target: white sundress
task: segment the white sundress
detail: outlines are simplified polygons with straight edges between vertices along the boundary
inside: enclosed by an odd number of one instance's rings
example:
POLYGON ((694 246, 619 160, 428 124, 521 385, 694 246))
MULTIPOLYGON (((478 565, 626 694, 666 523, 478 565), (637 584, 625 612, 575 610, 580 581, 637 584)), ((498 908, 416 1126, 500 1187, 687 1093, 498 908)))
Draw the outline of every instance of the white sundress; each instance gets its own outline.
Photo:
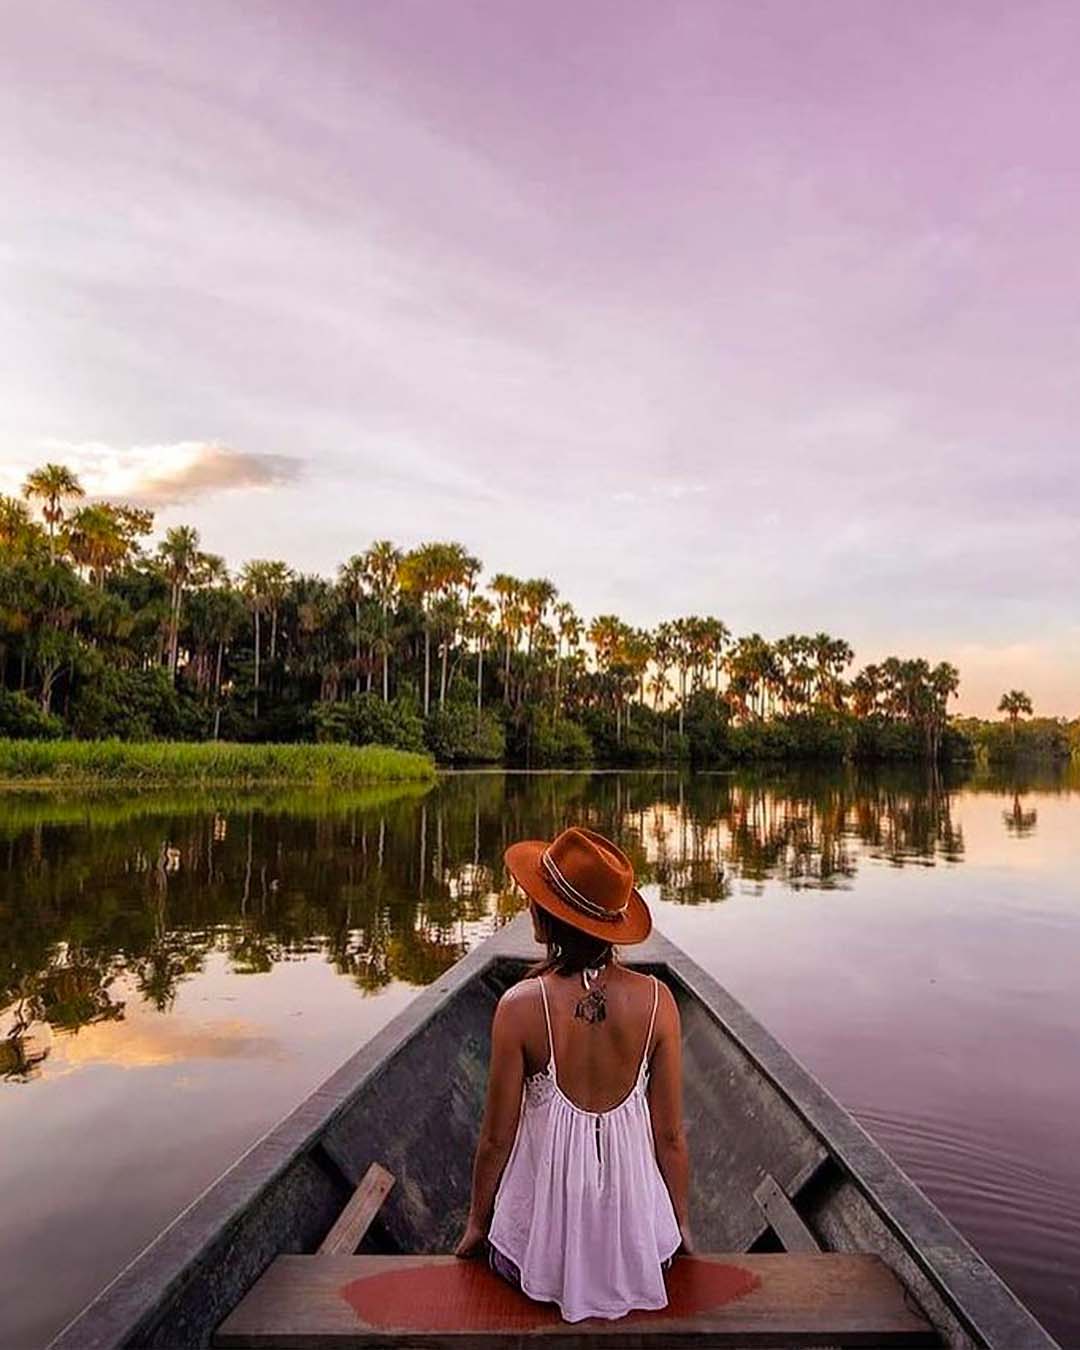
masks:
POLYGON ((681 1236, 671 1200, 656 1160, 647 1098, 648 1056, 659 994, 654 976, 652 1012, 637 1077, 628 1095, 616 1106, 604 1112, 588 1111, 571 1102, 558 1085, 549 1006, 543 979, 539 979, 548 1036, 549 1060, 545 1069, 526 1079, 516 1139, 497 1192, 489 1235, 491 1245, 519 1268, 522 1291, 535 1300, 555 1302, 567 1323, 591 1317, 615 1319, 630 1311, 663 1309, 668 1301, 661 1266, 680 1246, 681 1236))

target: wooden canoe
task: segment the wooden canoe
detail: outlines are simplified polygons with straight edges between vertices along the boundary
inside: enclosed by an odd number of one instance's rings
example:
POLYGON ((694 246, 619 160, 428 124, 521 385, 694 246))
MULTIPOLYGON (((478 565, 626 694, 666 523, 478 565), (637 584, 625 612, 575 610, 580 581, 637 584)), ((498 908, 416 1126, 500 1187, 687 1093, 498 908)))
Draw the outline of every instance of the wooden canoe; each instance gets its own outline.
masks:
POLYGON ((475 949, 414 1001, 193 1203, 52 1342, 51 1350, 126 1350, 130 1347, 456 1345, 713 1345, 934 1344, 958 1350, 1051 1350, 1056 1344, 954 1228, 836 1101, 734 999, 679 948, 659 934, 625 954, 628 965, 656 973, 674 992, 683 1021, 686 1113, 694 1182, 692 1223, 699 1247, 717 1255, 686 1263, 678 1277, 684 1303, 727 1280, 754 1290, 732 1311, 663 1324, 661 1313, 573 1326, 504 1305, 506 1288, 477 1263, 447 1260, 468 1208, 471 1158, 485 1090, 491 1018, 495 1001, 538 955, 526 919, 521 916, 475 949), (316 1252, 373 1161, 383 1164, 397 1179, 356 1256, 303 1256, 316 1252), (871 1303, 900 1299, 910 1312, 868 1339, 837 1321, 830 1340, 814 1333, 841 1304, 844 1281, 858 1283, 871 1303), (399 1334, 385 1320, 377 1327, 345 1291, 370 1287, 411 1304, 399 1334), (502 1328, 455 1320, 454 1299, 482 1301, 502 1328), (420 1326, 425 1307, 441 1316, 441 1328, 420 1326), (263 1318, 258 1337, 246 1339, 252 1319, 263 1318), (298 1298, 307 1321, 289 1322, 298 1298))

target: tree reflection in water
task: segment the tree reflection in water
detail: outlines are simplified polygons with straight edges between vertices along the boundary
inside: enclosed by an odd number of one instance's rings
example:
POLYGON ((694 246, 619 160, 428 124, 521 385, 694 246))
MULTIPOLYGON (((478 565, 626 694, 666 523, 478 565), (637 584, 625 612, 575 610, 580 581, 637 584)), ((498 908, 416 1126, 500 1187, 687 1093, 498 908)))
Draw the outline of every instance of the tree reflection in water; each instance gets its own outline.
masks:
MULTIPOLYGON (((761 777, 678 773, 509 775, 492 773, 450 775, 433 788, 268 797, 155 795, 76 802, 62 798, 11 796, 0 807, 0 1074, 16 1080, 30 1078, 48 1050, 48 1028, 66 1032, 125 1015, 117 987, 167 1012, 182 982, 216 956, 237 976, 264 973, 283 961, 320 957, 367 993, 397 981, 420 986, 436 979, 482 935, 517 911, 502 864, 503 849, 516 838, 550 838, 570 822, 583 823, 618 838, 630 854, 643 884, 655 886, 661 899, 694 905, 761 891, 769 881, 797 890, 848 887, 863 856, 898 866, 961 862, 965 843, 954 817, 955 783, 919 774, 870 775, 816 770, 761 777)), ((1012 834, 1030 834, 1037 818, 1020 803, 1024 785, 984 784, 1013 800, 1003 822, 1012 834)))

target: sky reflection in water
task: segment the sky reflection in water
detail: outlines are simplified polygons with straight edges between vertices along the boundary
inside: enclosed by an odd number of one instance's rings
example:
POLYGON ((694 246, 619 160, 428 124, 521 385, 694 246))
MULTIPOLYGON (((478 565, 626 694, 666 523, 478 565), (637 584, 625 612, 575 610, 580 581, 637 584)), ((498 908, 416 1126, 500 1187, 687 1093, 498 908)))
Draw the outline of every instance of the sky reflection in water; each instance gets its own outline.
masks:
POLYGON ((616 835, 631 854, 659 925, 723 981, 869 1126, 1059 1334, 1080 1334, 1080 1171, 1071 1146, 1080 1093, 1074 1038, 1080 1021, 1070 958, 1080 927, 1073 857, 1080 805, 1076 773, 957 785, 918 775, 861 776, 819 771, 756 779, 714 775, 459 774, 426 793, 413 789, 333 795, 59 798, 12 794, 0 804, 0 1173, 6 1218, 0 1229, 0 1343, 39 1344, 225 1166, 412 997, 517 908, 500 864, 504 846, 518 837, 548 837, 572 821, 616 835), (62 1300, 46 1277, 59 1260, 71 1274, 62 1300))

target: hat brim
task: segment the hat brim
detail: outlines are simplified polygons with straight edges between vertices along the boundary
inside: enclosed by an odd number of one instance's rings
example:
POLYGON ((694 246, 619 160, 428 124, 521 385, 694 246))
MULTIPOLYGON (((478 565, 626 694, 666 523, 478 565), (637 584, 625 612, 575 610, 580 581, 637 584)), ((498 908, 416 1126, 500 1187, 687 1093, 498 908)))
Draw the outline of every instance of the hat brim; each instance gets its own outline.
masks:
POLYGON ((609 920, 595 919, 569 904, 549 885, 541 865, 541 858, 548 845, 546 841, 525 840, 514 844, 505 850, 504 859, 509 871, 531 900, 553 916, 593 937, 619 945, 632 945, 645 941, 652 929, 651 914, 645 901, 636 889, 632 889, 627 909, 616 918, 609 920))

